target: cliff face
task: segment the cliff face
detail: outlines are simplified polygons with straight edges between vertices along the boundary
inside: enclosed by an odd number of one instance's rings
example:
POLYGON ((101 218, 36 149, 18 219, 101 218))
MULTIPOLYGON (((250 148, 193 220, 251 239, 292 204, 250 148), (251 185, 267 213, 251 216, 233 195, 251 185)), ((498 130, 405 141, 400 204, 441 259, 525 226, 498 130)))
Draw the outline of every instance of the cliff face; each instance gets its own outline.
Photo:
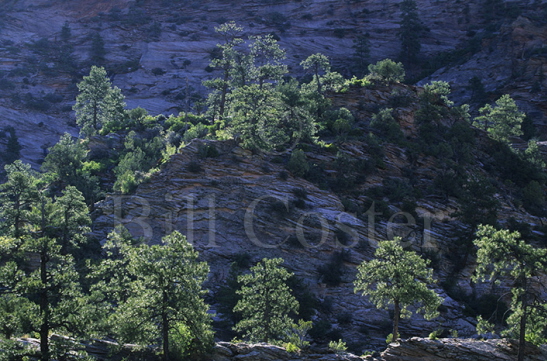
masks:
MULTIPOLYGON (((353 287, 357 265, 373 256, 376 242, 396 235, 409 235, 406 245, 416 249, 442 252, 441 246, 457 225, 446 222, 455 205, 423 200, 417 211, 425 220, 425 228, 417 225, 420 221, 403 221, 381 218, 372 208, 369 214, 360 217, 345 209, 340 198, 334 193, 322 190, 308 181, 288 175, 284 167, 272 161, 271 157, 253 154, 227 142, 194 141, 171 159, 161 171, 139 187, 134 195, 109 197, 98 204, 94 217, 95 236, 102 240, 115 224, 123 224, 134 236, 158 243, 161 237, 176 229, 187 235, 211 269, 208 287, 214 296, 228 275, 229 264, 241 254, 248 253, 254 262, 266 257, 283 257, 286 266, 305 282, 322 303, 330 305, 329 314, 323 314, 343 332, 345 339, 377 345, 385 344, 385 329, 389 322, 389 312, 377 310, 361 296, 354 294, 353 287), (344 262, 337 265, 343 274, 339 286, 328 286, 319 268, 331 262, 334 253, 344 253, 344 262), (215 146, 221 155, 214 158, 200 158, 198 148, 207 144, 215 146), (345 313, 351 314, 351 323, 337 325, 337 317, 345 313), (366 339, 358 330, 371 330, 366 339), (202 170, 196 171, 196 162, 202 170), (306 197, 296 196, 305 193, 306 197)), ((473 319, 462 316, 462 306, 448 297, 440 287, 436 291, 446 298, 444 311, 440 319, 426 321, 419 316, 401 325, 405 333, 426 336, 440 324, 447 328, 457 329, 464 337, 474 335, 473 319)), ((335 156, 326 152, 315 156, 327 162, 335 162, 335 156)), ((346 151, 364 154, 363 145, 354 143, 346 151)), ((387 165, 391 172, 397 172, 397 165, 388 160, 387 165)), ((375 185, 377 178, 372 178, 366 188, 375 185)), ((392 208, 390 216, 395 215, 400 209, 392 208)))
MULTIPOLYGON (((213 75, 206 70, 212 51, 220 40, 213 28, 226 21, 233 20, 245 27, 244 36, 275 33, 286 50, 291 75, 302 75, 302 70, 298 64, 310 54, 321 52, 330 57, 336 69, 344 73, 352 72, 353 40, 362 34, 369 34, 371 52, 370 61, 397 57, 400 47, 398 36, 400 13, 398 0, 364 1, 305 0, 299 1, 209 1, 169 2, 120 0, 105 2, 76 0, 67 2, 18 0, 2 2, 0 38, 0 127, 14 125, 23 146, 23 159, 37 165, 43 157, 43 149, 55 144, 62 132, 77 133, 70 108, 76 96, 75 84, 88 72, 90 64, 104 65, 127 98, 128 108, 141 106, 153 114, 175 114, 187 108, 187 98, 202 95, 207 91, 200 83, 213 75), (92 57, 94 47, 92 38, 98 34, 104 39, 105 54, 92 57), (67 41, 61 38, 61 28, 66 22, 72 31, 67 41), (72 54, 75 63, 69 65, 67 54, 72 54)), ((466 86, 470 78, 476 76, 483 80, 488 91, 515 93, 522 108, 530 112, 537 124, 545 124, 544 91, 544 52, 541 47, 545 42, 546 27, 541 21, 530 19, 543 11, 545 2, 518 1, 505 4, 507 12, 518 7, 524 16, 511 23, 509 15, 501 20, 505 25, 496 32, 486 31, 488 12, 481 1, 454 2, 417 0, 419 15, 425 30, 421 32, 422 57, 430 58, 458 50, 459 66, 452 63, 433 75, 430 79, 447 79, 458 91, 458 100, 468 102, 473 94, 466 86), (476 50, 468 48, 472 41, 476 50)))

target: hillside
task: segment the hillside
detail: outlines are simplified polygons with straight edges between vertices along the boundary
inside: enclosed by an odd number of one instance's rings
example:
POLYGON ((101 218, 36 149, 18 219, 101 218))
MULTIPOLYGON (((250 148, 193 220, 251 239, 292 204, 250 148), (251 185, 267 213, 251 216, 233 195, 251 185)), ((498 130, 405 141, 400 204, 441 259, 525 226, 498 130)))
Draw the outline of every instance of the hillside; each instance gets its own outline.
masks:
MULTIPOLYGON (((77 133, 71 108, 77 91, 75 84, 88 72, 90 64, 105 65, 114 83, 127 97, 128 107, 143 107, 153 114, 176 114, 194 105, 207 91, 200 83, 213 75, 207 71, 211 54, 219 40, 214 28, 223 22, 233 20, 245 27, 245 36, 274 33, 286 51, 291 75, 299 76, 303 73, 299 63, 311 54, 320 52, 330 57, 336 70, 347 76, 352 74, 363 75, 358 64, 364 60, 355 57, 354 41, 365 35, 370 43, 370 55, 365 61, 373 62, 386 58, 396 58, 401 50, 398 34, 400 14, 398 1, 296 1, 254 2, 238 1, 236 6, 221 1, 189 2, 126 1, 94 2, 83 1, 57 2, 48 0, 32 1, 2 1, 0 12, 3 26, 0 30, 0 87, 2 114, 0 126, 14 125, 23 148, 23 158, 37 165, 43 157, 46 149, 56 143, 62 132, 77 133), (65 41, 60 35, 64 24, 70 29, 65 41), (33 130, 39 128, 40 137, 35 137, 33 130)), ((493 11, 488 2, 470 1, 463 3, 417 1, 419 16, 423 26, 420 35, 422 61, 410 74, 414 82, 438 69, 430 79, 449 81, 454 90, 455 101, 471 103, 474 110, 504 93, 513 95, 521 107, 542 130, 546 115, 544 106, 545 54, 542 47, 546 40, 546 27, 541 16, 546 2, 510 1, 493 11), (481 81, 486 92, 479 97, 467 82, 474 77, 481 81)))
MULTIPOLYGON (((518 231, 530 256, 546 251, 547 209, 545 71, 547 31, 547 1, 417 1, 420 50, 413 61, 401 54, 401 1, 193 1, 116 0, 107 2, 9 0, 0 3, 0 166, 8 163, 0 187, 0 296, 0 320, 7 320, 0 336, 51 339, 55 353, 97 335, 121 356, 131 348, 131 357, 169 357, 165 340, 174 336, 184 358, 210 341, 224 342, 244 336, 233 329, 242 316, 234 311, 243 280, 263 258, 281 258, 287 271, 287 292, 299 302, 298 318, 311 322, 306 338, 325 360, 338 359, 326 345, 338 341, 354 354, 375 353, 368 360, 448 359, 454 357, 511 359, 517 342, 497 339, 518 314, 514 298, 534 306, 521 340, 544 344, 543 324, 545 260, 523 261, 531 270, 483 282, 473 279, 481 262, 477 255, 476 233, 484 224, 503 234, 518 231), (438 317, 427 320, 419 313, 400 320, 399 332, 404 341, 386 347, 395 311, 377 308, 372 300, 354 292, 358 266, 373 259, 381 241, 394 239, 403 248, 427 260, 435 282, 427 287, 442 299, 438 317), (153 268, 143 260, 162 261, 160 246, 170 234, 193 263, 189 267, 192 287, 175 278, 166 285, 194 297, 195 322, 184 315, 173 324, 166 314, 139 307, 162 293, 161 307, 175 313, 184 308, 166 306, 167 291, 151 290, 165 278, 146 275, 153 268), (476 329, 480 318, 492 320, 494 329, 488 332, 476 329), (371 47, 368 56, 355 54, 359 40, 371 47), (48 312, 63 320, 48 328, 48 312), (484 336, 496 339, 483 342, 463 341, 484 336), (522 285, 533 298, 515 294, 522 285), (231 25, 221 31, 217 27, 233 20, 242 27, 231 25), (404 64, 379 60, 400 57, 404 64), (29 322, 25 313, 41 316, 29 322)), ((284 352, 277 346, 236 346, 236 342, 215 345, 219 359, 251 359, 264 351, 271 360, 284 352)), ((159 262, 158 271, 172 271, 183 264, 170 258, 171 264, 159 262)), ((540 359, 546 350, 529 344, 530 359, 540 359)), ((518 269, 513 263, 495 271, 518 269)), ((507 334, 517 339, 516 328, 507 334)))
POLYGON ((510 174, 504 170, 496 146, 483 132, 463 126, 460 134, 446 140, 456 148, 471 144, 467 162, 452 163, 444 154, 433 155, 427 148, 413 149, 412 144, 419 144, 424 139, 416 120, 419 88, 400 85, 350 89, 347 93, 333 95, 334 104, 346 106, 357 114, 356 124, 362 136, 351 136, 333 149, 307 145, 306 152, 307 160, 316 170, 301 178, 287 171, 288 156, 256 153, 243 149, 232 141, 195 140, 171 157, 161 170, 139 186, 133 195, 111 195, 97 205, 93 214, 95 236, 102 240, 115 224, 123 224, 135 236, 154 242, 173 230, 183 230, 212 268, 208 286, 213 300, 228 277, 229 264, 245 254, 254 262, 264 257, 283 257, 289 269, 302 279, 319 301, 318 316, 332 324, 333 328, 355 347, 383 345, 385 337, 387 312, 376 310, 362 297, 353 293, 355 268, 361 262, 372 258, 377 241, 396 236, 403 237, 404 245, 432 260, 439 282, 436 291, 445 299, 442 317, 429 322, 420 317, 402 322, 402 336, 420 335, 426 336, 435 329, 456 330, 462 338, 476 335, 473 313, 487 311, 492 290, 488 284, 478 285, 469 280, 476 265, 465 249, 472 235, 468 234, 469 225, 454 214, 471 205, 473 217, 482 218, 493 210, 499 222, 506 227, 525 225, 542 240, 544 219, 530 214, 516 197, 519 186, 506 186, 508 177, 525 182, 526 173, 510 174), (410 101, 394 110, 395 117, 405 136, 397 142, 385 140, 374 146, 365 135, 372 131, 381 136, 385 134, 370 126, 371 111, 394 103, 394 90, 406 93, 410 101), (468 190, 470 179, 479 176, 496 185, 492 194, 487 186, 474 191, 468 190), (495 210, 481 204, 482 197, 494 197, 495 210), (356 111, 360 99, 365 99, 371 110, 356 111), (215 147, 217 156, 203 156, 206 147, 215 147), (443 175, 453 179, 448 185, 441 182, 443 175), (346 321, 343 315, 351 315, 351 321, 346 321))

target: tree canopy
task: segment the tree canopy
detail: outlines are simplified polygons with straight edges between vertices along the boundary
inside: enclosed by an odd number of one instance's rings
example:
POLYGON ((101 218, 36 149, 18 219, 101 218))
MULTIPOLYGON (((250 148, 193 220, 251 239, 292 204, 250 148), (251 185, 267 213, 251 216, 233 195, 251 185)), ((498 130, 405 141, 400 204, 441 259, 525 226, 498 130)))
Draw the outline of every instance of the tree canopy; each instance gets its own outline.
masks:
POLYGON ((432 290, 427 287, 435 283, 432 270, 427 267, 429 262, 413 252, 404 250, 398 243, 401 238, 396 238, 392 241, 382 241, 378 243, 378 247, 375 252, 375 259, 363 262, 358 268, 358 273, 354 282, 355 292, 369 297, 370 301, 378 308, 389 309, 393 308, 394 313, 393 320, 393 342, 397 341, 399 334, 399 318, 404 317, 409 317, 411 313, 410 306, 418 306, 417 312, 423 312, 428 320, 438 315, 437 308, 442 304, 442 299, 432 290))
POLYGON ((267 342, 282 339, 292 326, 293 322, 289 315, 298 311, 299 306, 296 298, 292 295, 286 282, 292 274, 281 266, 284 261, 280 258, 268 259, 264 258, 261 262, 251 268, 251 273, 238 276, 238 282, 243 285, 237 293, 241 296, 233 311, 241 313, 242 318, 236 325, 234 329, 242 333, 247 338, 254 342, 267 342))
MULTIPOLYGON (((524 360, 525 341, 541 344, 546 342, 544 333, 547 328, 547 308, 540 294, 546 290, 539 277, 547 271, 547 250, 543 248, 536 248, 522 240, 519 232, 511 232, 507 230, 497 230, 491 225, 480 225, 474 243, 478 247, 477 256, 477 267, 473 278, 475 282, 482 280, 489 280, 499 284, 502 277, 509 279, 511 298, 510 308, 512 312, 507 321, 507 329, 503 331, 501 335, 519 338, 518 361, 524 360)), ((488 320, 479 319, 477 330, 479 334, 483 334, 494 329, 488 320)))
POLYGON ((82 81, 78 85, 79 94, 76 99, 76 103, 73 108, 76 112, 76 122, 81 128, 81 133, 87 135, 94 135, 105 124, 111 121, 117 121, 124 116, 124 109, 125 105, 124 98, 119 88, 112 86, 105 69, 101 67, 92 66, 88 76, 84 76, 82 81))
POLYGON ((508 144, 510 136, 518 136, 522 135, 521 125, 525 117, 524 113, 519 111, 518 107, 514 101, 509 95, 505 94, 496 101, 494 107, 488 104, 478 110, 482 115, 476 118, 473 124, 478 127, 487 131, 492 138, 508 144))

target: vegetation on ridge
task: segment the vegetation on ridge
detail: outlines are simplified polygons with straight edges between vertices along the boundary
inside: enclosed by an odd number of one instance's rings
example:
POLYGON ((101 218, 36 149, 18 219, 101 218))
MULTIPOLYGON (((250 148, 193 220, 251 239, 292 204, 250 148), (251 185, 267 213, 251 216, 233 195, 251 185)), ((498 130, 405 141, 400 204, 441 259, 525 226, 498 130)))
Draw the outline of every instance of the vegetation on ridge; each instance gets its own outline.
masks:
MULTIPOLYGON (((462 222, 448 255, 449 276, 442 285, 450 297, 467 304, 466 311, 479 318, 479 333, 507 328, 506 334, 520 338, 519 360, 524 352, 524 340, 545 343, 544 302, 531 285, 537 275, 547 272, 537 234, 545 229, 533 228, 518 222, 499 218, 501 200, 533 215, 545 216, 545 164, 536 141, 532 140, 524 151, 513 148, 510 141, 521 134, 525 116, 507 94, 480 109, 481 115, 472 120, 467 105, 456 106, 449 98, 451 88, 447 82, 431 82, 417 92, 401 84, 405 73, 403 64, 387 59, 368 65, 370 75, 345 81, 323 54, 313 54, 300 63, 308 78, 291 78, 284 53, 273 35, 240 38, 243 29, 233 22, 216 28, 223 41, 212 54, 210 70, 220 75, 204 84, 210 89, 205 112, 150 116, 144 108, 126 110, 122 92, 112 85, 104 68, 93 66, 79 85, 75 108, 81 139, 65 134, 46 156, 39 174, 20 161, 16 135, 12 132, 5 183, 0 186, 0 323, 0 349, 7 350, 5 360, 77 358, 72 352, 80 341, 94 337, 109 338, 120 344, 112 352, 122 354, 123 344, 136 344, 129 358, 160 357, 165 360, 198 357, 210 349, 214 336, 209 304, 217 303, 231 330, 247 340, 283 343, 294 352, 307 347, 312 339, 342 353, 347 348, 339 328, 333 328, 325 315, 310 321, 315 314, 332 312, 326 300, 320 302, 282 265, 283 259, 265 259, 249 268, 253 260, 245 256, 233 265, 224 291, 212 295, 203 288, 209 269, 183 235, 175 231, 163 239, 164 245, 148 245, 132 238, 124 228, 115 230, 101 248, 100 241, 89 236, 89 210, 108 192, 130 194, 194 139, 231 140, 271 161, 282 162, 293 176, 301 177, 342 197, 345 209, 365 221, 369 202, 387 212, 390 206, 415 216, 418 202, 429 195, 459 202, 458 210, 452 215, 462 222), (476 281, 502 276, 514 285, 506 316, 496 317, 497 310, 480 309, 475 295, 458 295, 456 286, 448 282, 476 257, 476 281), (332 99, 345 93, 378 90, 393 92, 380 104, 362 102, 354 107, 334 107, 332 99), (384 174, 389 150, 396 149, 406 161, 400 177, 384 178, 381 186, 367 186, 367 176, 384 174), (40 337, 40 351, 25 348, 9 340, 31 333, 40 337), (348 143, 362 145, 363 157, 356 157, 346 152, 348 143), (420 177, 420 163, 429 163, 434 170, 420 177), (312 158, 315 152, 329 155, 322 159, 312 158)), ((443 301, 432 287, 439 275, 426 267, 435 263, 434 255, 402 249, 397 238, 380 242, 374 258, 359 265, 354 290, 363 294, 378 308, 394 308, 392 342, 400 339, 399 319, 420 301, 428 317, 439 313, 443 301)), ((330 262, 317 268, 318 279, 328 287, 337 287, 349 277, 344 272, 349 257, 344 251, 333 254, 330 262)), ((415 33, 400 32, 404 50, 401 60, 413 68, 421 48, 415 33)), ((195 162, 188 164, 186 172, 203 172, 201 160, 223 156, 212 141, 199 145, 195 162)), ((403 1, 401 28, 420 28, 414 1, 403 1)), ((306 209, 306 190, 296 189, 291 207, 306 209)), ((96 62, 104 62, 99 35, 94 42, 96 62)), ((344 231, 338 231, 335 238, 343 247, 350 243, 344 231)), ((337 324, 351 324, 351 315, 336 314, 337 324)), ((284 204, 271 210, 285 216, 284 204)), ((366 42, 361 38, 360 51, 366 57, 366 42)), ((491 303, 497 307, 509 298, 491 303)))

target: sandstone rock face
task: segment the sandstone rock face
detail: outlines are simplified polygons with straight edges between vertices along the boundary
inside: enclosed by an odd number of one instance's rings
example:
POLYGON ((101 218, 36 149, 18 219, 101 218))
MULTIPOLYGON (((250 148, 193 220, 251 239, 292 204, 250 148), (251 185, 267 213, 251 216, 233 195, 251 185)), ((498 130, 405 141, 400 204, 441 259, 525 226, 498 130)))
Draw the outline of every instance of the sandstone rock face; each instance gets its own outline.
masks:
MULTIPOLYGON (((400 344, 392 344, 383 352, 378 360, 387 361, 436 361, 449 360, 468 361, 515 360, 518 349, 518 343, 513 342, 503 339, 497 339, 478 341, 480 340, 454 339, 444 339, 432 340, 414 337, 410 339, 401 341, 400 344)), ((530 361, 534 360, 545 360, 547 357, 547 348, 543 346, 539 348, 528 343, 526 347, 525 359, 530 361)))
MULTIPOLYGON (((280 38, 280 45, 287 50, 289 67, 292 75, 302 75, 303 71, 299 65, 308 55, 319 52, 330 56, 337 71, 347 72, 352 68, 353 40, 359 35, 369 33, 371 46, 370 62, 398 56, 400 46, 397 34, 400 20, 399 0, 366 0, 341 2, 333 0, 259 1, 242 0, 235 3, 220 0, 173 2, 119 0, 106 2, 81 0, 64 2, 20 0, 3 2, 0 6, 3 26, 0 32, 0 67, 6 81, 0 88, 0 105, 17 115, 18 121, 8 114, 0 113, 0 125, 13 124, 24 146, 23 159, 36 165, 36 157, 58 139, 59 130, 78 131, 65 125, 75 117, 70 110, 76 95, 75 84, 87 73, 90 65, 91 36, 98 33, 104 38, 106 54, 104 64, 110 70, 114 84, 122 89, 129 107, 142 106, 153 114, 176 114, 186 108, 186 94, 203 94, 207 91, 200 82, 214 75, 206 71, 211 52, 220 40, 213 29, 224 21, 234 20, 245 27, 244 37, 275 32, 280 38), (69 41, 79 66, 75 74, 56 68, 57 54, 48 53, 48 46, 39 51, 33 50, 31 44, 43 38, 52 43, 59 42, 61 28, 66 21, 70 26, 72 35, 69 41), (61 97, 60 103, 48 104, 47 117, 24 101, 14 101, 15 94, 24 95, 29 93, 38 100, 51 93, 61 97), (41 119, 45 126, 38 131, 44 134, 43 139, 35 139, 25 125, 25 119, 41 119)), ((440 70, 431 79, 449 80, 459 93, 458 100, 468 101, 471 93, 465 88, 470 77, 477 75, 490 88, 519 95, 519 105, 534 115, 536 123, 544 122, 546 111, 541 93, 528 93, 537 80, 545 87, 545 59, 540 50, 545 41, 546 28, 522 17, 483 44, 486 49, 461 65, 440 70)), ((470 32, 477 32, 484 24, 480 1, 455 2, 418 0, 419 15, 427 31, 422 34, 422 52, 425 57, 464 47, 470 38, 470 32)), ((537 9, 538 3, 523 0, 515 2, 524 11, 537 9)))
POLYGON ((257 361, 292 361, 307 360, 330 361, 358 361, 363 359, 349 353, 343 353, 337 354, 327 350, 293 353, 289 353, 282 347, 265 344, 246 344, 242 343, 234 344, 226 342, 221 342, 216 344, 210 359, 213 361, 230 361, 234 360, 257 361))
MULTIPOLYGON (((282 257, 287 267, 306 282, 320 301, 331 305, 331 314, 323 314, 343 333, 345 339, 367 345, 383 345, 390 322, 388 311, 376 310, 364 297, 353 293, 356 266, 361 262, 372 258, 377 241, 399 235, 410 235, 407 245, 416 250, 428 249, 441 257, 457 225, 447 221, 447 215, 453 212, 455 204, 425 200, 419 204, 418 214, 426 219, 424 228, 406 221, 402 222, 377 218, 372 208, 370 215, 362 217, 346 211, 337 194, 322 190, 304 179, 292 177, 281 164, 272 162, 273 155, 255 154, 237 147, 233 142, 216 142, 196 139, 170 160, 160 172, 153 175, 149 182, 140 185, 134 195, 120 196, 112 195, 96 205, 93 225, 96 238, 105 239, 107 232, 117 224, 122 224, 136 237, 143 237, 147 242, 158 243, 163 236, 176 229, 187 235, 211 269, 208 287, 214 295, 227 276, 230 262, 239 254, 248 253, 255 262, 265 257, 282 257), (343 276, 339 287, 326 286, 317 268, 330 262, 332 255, 344 251, 343 276), (199 158, 199 148, 214 145, 221 155, 215 158, 199 158), (337 315, 351 313, 351 324, 337 325, 337 315), (296 190, 303 190, 307 195, 299 203, 296 190), (367 337, 358 331, 364 328, 370 331, 367 337)), ((457 329, 461 336, 474 336, 474 320, 462 315, 462 306, 449 298, 441 288, 435 290, 446 299, 444 311, 438 319, 426 321, 420 315, 402 323, 402 333, 425 336, 440 325, 447 329, 457 329)), ((356 142, 348 145, 343 150, 357 157, 364 154, 363 145, 356 142)), ((329 163, 335 163, 335 155, 327 152, 309 154, 311 162, 315 156, 329 163)), ((387 158, 386 171, 395 174, 400 171, 396 162, 387 158)), ((471 292, 469 278, 463 278, 461 287, 471 292)), ((382 177, 372 177, 364 187, 374 186, 382 177)), ((393 209, 393 214, 401 210, 393 209)))

